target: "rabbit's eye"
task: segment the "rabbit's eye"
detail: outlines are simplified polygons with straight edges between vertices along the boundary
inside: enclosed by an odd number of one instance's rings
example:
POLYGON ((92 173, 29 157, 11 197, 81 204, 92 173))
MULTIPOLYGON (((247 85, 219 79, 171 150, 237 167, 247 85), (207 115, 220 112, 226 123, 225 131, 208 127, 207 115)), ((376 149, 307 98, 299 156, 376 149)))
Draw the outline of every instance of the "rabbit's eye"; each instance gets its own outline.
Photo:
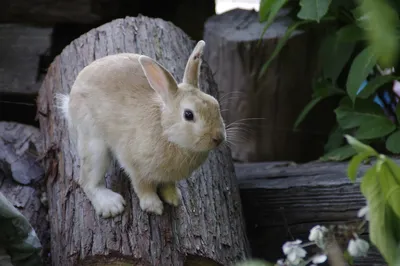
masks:
POLYGON ((189 110, 185 110, 184 112, 184 116, 185 120, 189 121, 193 121, 194 117, 193 112, 189 110))

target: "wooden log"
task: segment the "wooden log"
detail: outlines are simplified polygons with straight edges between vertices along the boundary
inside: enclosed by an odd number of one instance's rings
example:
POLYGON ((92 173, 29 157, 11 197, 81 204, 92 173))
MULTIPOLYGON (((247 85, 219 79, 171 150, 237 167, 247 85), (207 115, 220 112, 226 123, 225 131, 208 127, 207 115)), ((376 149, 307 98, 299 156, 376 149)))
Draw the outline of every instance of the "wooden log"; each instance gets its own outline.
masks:
POLYGON ((47 265, 49 261, 48 257, 50 236, 49 235, 49 223, 47 219, 47 208, 45 200, 45 188, 43 184, 44 176, 44 171, 38 160, 39 154, 42 149, 42 138, 39 129, 31 126, 10 122, 0 122, 0 191, 7 199, 30 223, 38 236, 42 246, 43 258, 47 265))
MULTIPOLYGON (((367 203, 362 195, 359 188, 360 178, 369 166, 365 164, 361 166, 358 179, 355 183, 351 183, 347 176, 347 162, 333 163, 314 162, 296 165, 290 162, 278 162, 276 163, 256 163, 234 164, 239 184, 248 234, 253 256, 274 261, 283 257, 281 248, 284 242, 296 239, 308 240, 309 230, 315 225, 321 225, 351 223, 357 220, 357 211, 367 203)), ((385 265, 384 260, 377 250, 373 248, 367 257, 355 260, 355 266, 385 265)))
MULTIPOLYGON (((140 265, 193 265, 197 262, 201 265, 230 265, 248 255, 248 246, 244 228, 239 191, 236 183, 233 165, 228 148, 222 148, 211 153, 205 164, 201 167, 187 180, 180 182, 179 186, 182 192, 183 202, 177 209, 166 205, 162 216, 149 215, 140 209, 137 197, 131 188, 128 179, 116 164, 108 173, 106 179, 107 186, 122 195, 127 203, 124 213, 112 219, 103 219, 97 216, 92 206, 76 182, 79 171, 78 159, 74 146, 71 145, 65 122, 55 108, 54 93, 68 93, 79 71, 94 60, 110 54, 125 52, 141 53, 154 58, 169 69, 176 79, 180 80, 183 74, 186 61, 194 47, 194 42, 190 40, 184 32, 172 24, 161 20, 141 16, 134 18, 119 19, 90 31, 67 46, 51 65, 39 93, 38 108, 41 130, 44 137, 44 149, 48 151, 44 164, 48 178, 47 185, 51 231, 52 265, 87 265, 121 263, 140 265)), ((202 64, 200 80, 202 90, 217 97, 217 89, 207 64, 202 64)))
POLYGON ((232 156, 236 161, 245 162, 291 160, 298 162, 303 162, 314 160, 322 155, 324 143, 335 120, 332 105, 317 106, 295 133, 293 130, 294 122, 307 103, 311 100, 312 90, 312 79, 317 69, 317 52, 320 34, 319 30, 299 31, 294 31, 286 44, 272 63, 264 76, 258 80, 258 76, 263 66, 271 56, 276 47, 279 40, 293 21, 286 16, 287 10, 282 11, 258 44, 265 24, 258 21, 258 13, 251 10, 235 9, 208 19, 205 25, 204 40, 209 44, 205 49, 205 58, 208 62, 218 85, 221 96, 221 102, 227 124, 241 120, 237 125, 242 129, 232 130, 231 135, 238 135, 230 138, 236 143, 232 147, 232 156))

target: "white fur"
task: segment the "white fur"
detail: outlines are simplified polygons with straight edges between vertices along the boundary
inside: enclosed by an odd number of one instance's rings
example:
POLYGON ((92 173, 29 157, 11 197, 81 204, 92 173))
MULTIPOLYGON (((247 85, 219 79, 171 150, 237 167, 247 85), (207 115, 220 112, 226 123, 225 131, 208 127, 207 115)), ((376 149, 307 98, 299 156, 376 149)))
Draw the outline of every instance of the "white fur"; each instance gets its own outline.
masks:
POLYGON ((184 83, 178 84, 166 69, 147 56, 125 53, 107 56, 95 61, 83 69, 78 75, 69 95, 57 95, 56 99, 57 105, 66 121, 76 143, 79 156, 81 161, 79 183, 98 214, 104 217, 114 217, 123 211, 125 202, 122 196, 105 187, 104 176, 114 155, 129 177, 140 202, 141 210, 160 215, 163 211, 163 204, 157 193, 159 187, 162 200, 176 207, 181 199, 181 194, 176 185, 177 181, 187 178, 205 161, 210 150, 218 146, 213 139, 218 138, 222 141, 226 138, 225 126, 220 113, 219 105, 216 99, 200 90, 197 86, 201 52, 205 44, 201 40, 194 49, 185 67, 184 83), (186 108, 192 109, 195 120, 186 122, 183 114, 186 108))

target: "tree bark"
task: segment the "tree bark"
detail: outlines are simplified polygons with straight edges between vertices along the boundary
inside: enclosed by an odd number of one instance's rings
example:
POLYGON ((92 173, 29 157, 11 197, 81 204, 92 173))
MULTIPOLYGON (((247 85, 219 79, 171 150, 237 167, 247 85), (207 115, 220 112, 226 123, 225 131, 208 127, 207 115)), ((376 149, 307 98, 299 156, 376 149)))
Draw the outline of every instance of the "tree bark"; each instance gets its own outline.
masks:
POLYGON ((272 55, 279 41, 285 34, 292 21, 286 14, 288 10, 283 10, 264 35, 259 43, 265 24, 259 22, 257 11, 236 9, 231 11, 209 18, 205 25, 204 39, 208 45, 205 49, 205 58, 208 62, 218 85, 221 96, 222 109, 226 110, 223 114, 227 124, 244 119, 233 126, 242 128, 231 131, 237 136, 231 138, 235 145, 232 145, 232 156, 237 161, 245 162, 291 160, 298 162, 303 162, 313 160, 322 155, 324 143, 335 120, 332 105, 317 105, 297 131, 293 130, 294 123, 301 111, 311 99, 312 91, 312 79, 317 70, 317 54, 320 31, 294 31, 286 44, 272 63, 265 75, 258 79, 259 73, 264 65, 272 55))
MULTIPOLYGON (((79 164, 75 148, 71 145, 65 122, 54 107, 54 93, 68 93, 79 71, 94 60, 110 54, 125 52, 141 53, 149 56, 166 66, 177 80, 181 80, 186 61, 194 47, 194 42, 181 30, 171 23, 156 19, 141 16, 134 18, 119 19, 92 30, 71 43, 52 63, 39 93, 38 104, 38 114, 44 139, 44 148, 47 152, 44 163, 48 179, 47 184, 51 230, 51 241, 53 265, 112 265, 112 263, 126 263, 130 265, 194 265, 197 261, 205 265, 229 265, 248 256, 248 243, 246 238, 240 198, 229 150, 225 146, 211 153, 206 163, 187 180, 180 182, 183 200, 177 209, 165 205, 166 210, 162 216, 149 215, 140 210, 137 197, 130 186, 128 179, 116 164, 106 175, 107 186, 122 194, 128 204, 123 215, 110 219, 102 219, 96 215, 92 206, 76 182, 79 164)), ((201 70, 201 89, 217 97, 217 89, 208 66, 203 64, 201 70)))
MULTIPOLYGON (((43 257, 46 264, 48 263, 49 242, 50 238, 49 233, 49 223, 47 219, 47 214, 46 197, 44 192, 45 188, 43 184, 44 174, 43 169, 38 161, 39 153, 42 149, 42 139, 39 129, 31 126, 10 122, 0 122, 0 191, 7 199, 29 222, 35 231, 42 245, 43 257)), ((5 246, 7 252, 12 245, 13 241, 9 239, 5 246)), ((15 229, 19 226, 23 228, 22 231, 27 229, 15 221, 15 229)), ((14 241, 19 238, 22 236, 15 236, 14 241)), ((0 212, 0 217, 4 214, 0 212)), ((3 226, 7 222, 2 222, 3 226)), ((3 231, 1 235, 7 233, 3 231)), ((12 247, 17 249, 17 245, 12 247)))

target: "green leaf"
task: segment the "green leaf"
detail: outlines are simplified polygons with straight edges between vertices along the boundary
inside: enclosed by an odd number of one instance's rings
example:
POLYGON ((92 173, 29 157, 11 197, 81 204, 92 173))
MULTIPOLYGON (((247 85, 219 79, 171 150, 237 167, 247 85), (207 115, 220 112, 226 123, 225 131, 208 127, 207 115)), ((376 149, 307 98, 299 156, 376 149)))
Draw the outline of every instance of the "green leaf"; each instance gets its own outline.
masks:
POLYGON ((354 259, 349 253, 346 249, 343 254, 343 256, 345 260, 350 266, 354 265, 354 259))
POLYGON ((313 84, 313 95, 312 95, 314 98, 319 97, 325 98, 336 95, 347 95, 345 91, 339 88, 338 88, 329 81, 324 79, 319 79, 318 81, 313 84))
POLYGON ((385 165, 386 163, 395 178, 398 185, 399 184, 400 186, 400 166, 394 161, 390 158, 386 156, 384 156, 385 158, 385 165))
POLYGON ((347 173, 348 176, 351 181, 353 182, 356 180, 357 174, 358 169, 360 164, 371 155, 367 153, 359 153, 352 158, 348 166, 347 173))
POLYGON ((327 12, 331 3, 331 0, 300 0, 300 4, 301 8, 297 15, 299 19, 308 20, 313 20, 319 22, 320 22, 321 19, 327 12))
POLYGON ((357 93, 361 85, 376 64, 377 61, 370 47, 367 47, 357 55, 352 64, 349 72, 346 85, 348 94, 351 99, 354 103, 357 96, 357 93))
POLYGON ((378 104, 369 100, 359 99, 352 107, 346 97, 344 100, 342 100, 338 108, 335 109, 336 118, 339 125, 344 129, 349 129, 353 128, 358 127, 365 123, 369 123, 371 120, 376 121, 387 120, 387 118, 384 112, 378 104))
POLYGON ((332 83, 336 83, 336 81, 350 57, 353 52, 355 46, 355 42, 340 42, 336 33, 332 35, 328 35, 324 40, 321 45, 319 53, 319 60, 322 67, 323 77, 327 78, 332 80, 332 83))
MULTIPOLYGON (((400 179, 400 175, 396 177, 395 171, 392 171, 390 163, 386 159, 382 166, 380 172, 380 184, 382 191, 383 196, 394 212, 400 221, 400 186, 397 180, 400 179)), ((393 167, 397 167, 396 163, 393 167)))
POLYGON ((399 46, 397 29, 395 28, 399 26, 399 17, 397 12, 386 1, 368 0, 358 0, 359 7, 356 11, 358 16, 357 22, 364 28, 373 52, 378 59, 380 65, 385 68, 393 66, 393 65, 397 60, 399 46))
POLYGON ((257 259, 251 259, 253 260, 248 260, 241 262, 238 263, 234 266, 275 266, 272 263, 257 259))
POLYGON ((325 152, 329 152, 335 149, 341 147, 344 142, 344 133, 342 129, 340 127, 336 126, 335 126, 331 132, 325 145, 324 146, 324 150, 325 152))
POLYGON ((272 4, 276 1, 274 0, 262 0, 260 1, 259 10, 259 21, 262 22, 266 21, 270 12, 272 4))
POLYGON ((267 69, 271 63, 279 53, 286 43, 294 31, 300 26, 304 24, 309 23, 308 21, 298 21, 289 26, 284 35, 279 41, 274 51, 271 56, 266 63, 265 63, 260 71, 258 79, 259 78, 260 79, 264 75, 267 70, 267 69))
POLYGON ((345 26, 344 26, 337 31, 336 35, 339 42, 347 42, 354 43, 358 41, 363 40, 365 39, 363 30, 355 24, 349 24, 345 26))
POLYGON ((387 138, 386 143, 386 149, 393 153, 398 154, 400 153, 400 130, 397 130, 397 131, 393 133, 387 138))
POLYGON ((379 154, 371 147, 359 141, 355 138, 349 135, 345 135, 345 137, 349 145, 351 145, 356 152, 364 154, 368 154, 370 156, 378 156, 379 154))
POLYGON ((266 19, 266 25, 265 25, 261 35, 262 37, 273 22, 277 15, 280 9, 286 4, 288 0, 270 0, 268 4, 264 3, 266 10, 262 12, 265 13, 267 13, 267 18, 262 20, 265 21, 266 19))
POLYGON ((296 120, 294 126, 294 130, 295 128, 296 130, 299 125, 305 118, 314 106, 324 99, 329 97, 331 96, 345 94, 344 91, 339 89, 332 85, 322 81, 316 83, 313 88, 314 91, 313 98, 304 108, 296 120))
POLYGON ((319 158, 320 161, 342 161, 348 159, 357 153, 357 152, 352 146, 348 145, 337 148, 331 151, 319 158))
POLYGON ((356 139, 374 139, 378 138, 383 137, 393 132, 396 128, 396 126, 389 118, 385 117, 376 117, 373 119, 371 119, 367 121, 363 121, 363 122, 358 129, 355 134, 356 139))
POLYGON ((378 249, 388 264, 393 266, 392 262, 396 259, 396 255, 399 235, 398 236, 399 228, 399 224, 398 220, 390 206, 386 204, 379 183, 379 177, 377 171, 377 166, 375 165, 366 171, 361 183, 361 191, 367 200, 369 208, 369 226, 370 240, 378 249))
POLYGON ((368 83, 364 88, 357 96, 358 97, 364 99, 365 99, 369 97, 374 93, 375 93, 377 89, 378 89, 383 85, 388 82, 396 80, 400 78, 400 77, 387 75, 383 75, 385 76, 377 76, 373 79, 368 82, 368 83))
POLYGON ((305 107, 300 114, 296 120, 294 125, 294 129, 298 129, 297 128, 302 121, 304 120, 307 115, 316 104, 320 102, 323 98, 322 97, 319 97, 312 99, 305 107))

